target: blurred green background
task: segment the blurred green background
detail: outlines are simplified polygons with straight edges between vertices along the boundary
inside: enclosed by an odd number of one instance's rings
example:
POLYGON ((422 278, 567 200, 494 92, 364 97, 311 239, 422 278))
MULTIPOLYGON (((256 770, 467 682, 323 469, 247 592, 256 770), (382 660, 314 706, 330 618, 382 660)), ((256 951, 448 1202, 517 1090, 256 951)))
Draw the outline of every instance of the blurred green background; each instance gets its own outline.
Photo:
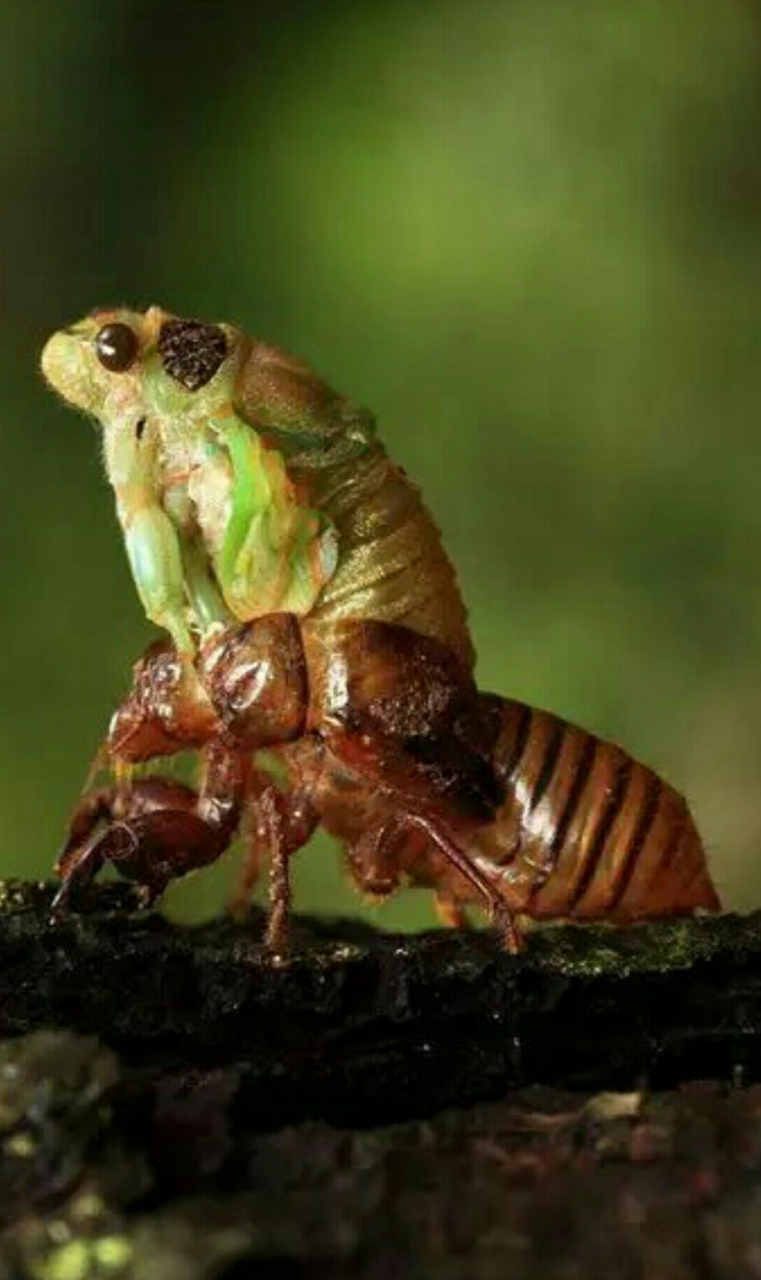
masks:
MULTIPOLYGON (((690 796, 726 902, 744 910, 761 903, 761 365, 761 10, 749 0, 271 0, 116 0, 11 1, 0 17, 0 357, 2 580, 0 787, 0 874, 46 874, 93 750, 150 631, 134 598, 92 428, 48 395, 35 368, 46 333, 96 305, 161 303, 179 313, 234 321, 305 356, 341 389, 376 410, 387 446, 420 482, 442 526, 471 608, 481 683, 547 707, 625 745, 690 796)), ((326 843, 299 858, 299 906, 359 910, 326 843)), ((236 873, 230 858, 171 892, 170 909, 197 916, 218 905, 236 873)), ((405 894, 374 916, 392 925, 432 922, 425 895, 405 894)))

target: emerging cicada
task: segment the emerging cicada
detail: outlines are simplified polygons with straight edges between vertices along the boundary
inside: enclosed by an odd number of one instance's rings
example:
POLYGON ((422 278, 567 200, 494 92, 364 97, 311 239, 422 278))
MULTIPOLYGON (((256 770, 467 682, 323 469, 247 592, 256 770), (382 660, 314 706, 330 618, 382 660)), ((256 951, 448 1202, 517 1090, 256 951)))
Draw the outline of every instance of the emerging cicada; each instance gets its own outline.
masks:
POLYGON ((62 880, 57 909, 108 860, 142 886, 147 901, 161 894, 169 880, 219 857, 245 819, 248 847, 238 902, 246 900, 267 858, 271 881, 270 944, 284 946, 289 905, 289 859, 321 823, 341 840, 352 875, 361 889, 384 896, 404 880, 434 888, 443 916, 456 923, 466 902, 486 905, 512 949, 519 943, 516 916, 631 921, 719 908, 699 837, 683 797, 620 749, 547 713, 477 690, 473 677, 474 654, 455 574, 417 490, 376 439, 372 417, 339 395, 298 360, 229 326, 180 319, 154 306, 145 312, 100 311, 51 337, 41 358, 45 378, 65 399, 100 421, 105 460, 135 582, 147 615, 169 634, 136 664, 131 691, 113 717, 103 753, 120 768, 192 747, 204 765, 198 791, 156 775, 90 792, 77 808, 58 868, 62 880), (278 755, 288 784, 276 782, 257 753, 278 755))

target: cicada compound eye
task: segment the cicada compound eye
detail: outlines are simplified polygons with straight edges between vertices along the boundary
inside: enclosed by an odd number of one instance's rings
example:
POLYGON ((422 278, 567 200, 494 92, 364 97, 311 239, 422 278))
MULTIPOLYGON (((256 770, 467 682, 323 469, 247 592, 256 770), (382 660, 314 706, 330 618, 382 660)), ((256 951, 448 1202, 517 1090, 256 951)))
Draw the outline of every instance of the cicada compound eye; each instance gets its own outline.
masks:
POLYGON ((126 372, 136 360, 139 348, 139 341, 134 331, 129 325, 119 322, 112 322, 101 327, 95 338, 95 349, 99 362, 110 372, 126 372))

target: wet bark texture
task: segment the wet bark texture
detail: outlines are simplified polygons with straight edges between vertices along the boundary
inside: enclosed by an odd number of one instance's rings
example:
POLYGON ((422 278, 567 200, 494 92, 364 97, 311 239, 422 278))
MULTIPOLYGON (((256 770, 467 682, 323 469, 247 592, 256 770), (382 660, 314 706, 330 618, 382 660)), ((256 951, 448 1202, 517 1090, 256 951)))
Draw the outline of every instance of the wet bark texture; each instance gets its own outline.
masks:
POLYGON ((761 915, 681 922, 617 932, 584 928, 551 929, 533 938, 525 955, 509 958, 488 935, 437 933, 407 937, 384 935, 354 922, 299 920, 291 959, 276 964, 261 950, 261 915, 188 929, 133 912, 129 889, 109 885, 92 892, 81 914, 50 925, 48 887, 6 883, 0 892, 0 1280, 96 1277, 350 1277, 641 1277, 761 1277, 761 1063, 761 915))

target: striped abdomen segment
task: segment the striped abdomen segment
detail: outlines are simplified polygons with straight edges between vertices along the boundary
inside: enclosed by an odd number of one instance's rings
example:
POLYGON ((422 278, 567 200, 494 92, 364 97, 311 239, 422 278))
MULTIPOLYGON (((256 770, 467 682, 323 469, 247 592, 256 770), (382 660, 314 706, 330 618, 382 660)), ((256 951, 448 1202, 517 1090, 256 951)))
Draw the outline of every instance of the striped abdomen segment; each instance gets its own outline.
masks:
POLYGON ((439 531, 423 504, 419 490, 377 445, 374 450, 335 473, 323 476, 312 501, 332 522, 338 533, 339 558, 335 573, 323 589, 310 615, 311 624, 322 632, 329 650, 334 626, 350 618, 399 625, 443 643, 456 654, 465 667, 472 670, 474 654, 454 569, 442 546, 439 531))
POLYGON ((720 905, 708 873, 703 846, 685 800, 650 769, 637 762, 620 749, 552 715, 510 700, 501 700, 501 728, 494 752, 494 765, 506 788, 506 799, 487 835, 485 852, 504 868, 498 879, 512 908, 535 917, 606 918, 617 921, 688 913, 697 909, 718 910, 720 905))

